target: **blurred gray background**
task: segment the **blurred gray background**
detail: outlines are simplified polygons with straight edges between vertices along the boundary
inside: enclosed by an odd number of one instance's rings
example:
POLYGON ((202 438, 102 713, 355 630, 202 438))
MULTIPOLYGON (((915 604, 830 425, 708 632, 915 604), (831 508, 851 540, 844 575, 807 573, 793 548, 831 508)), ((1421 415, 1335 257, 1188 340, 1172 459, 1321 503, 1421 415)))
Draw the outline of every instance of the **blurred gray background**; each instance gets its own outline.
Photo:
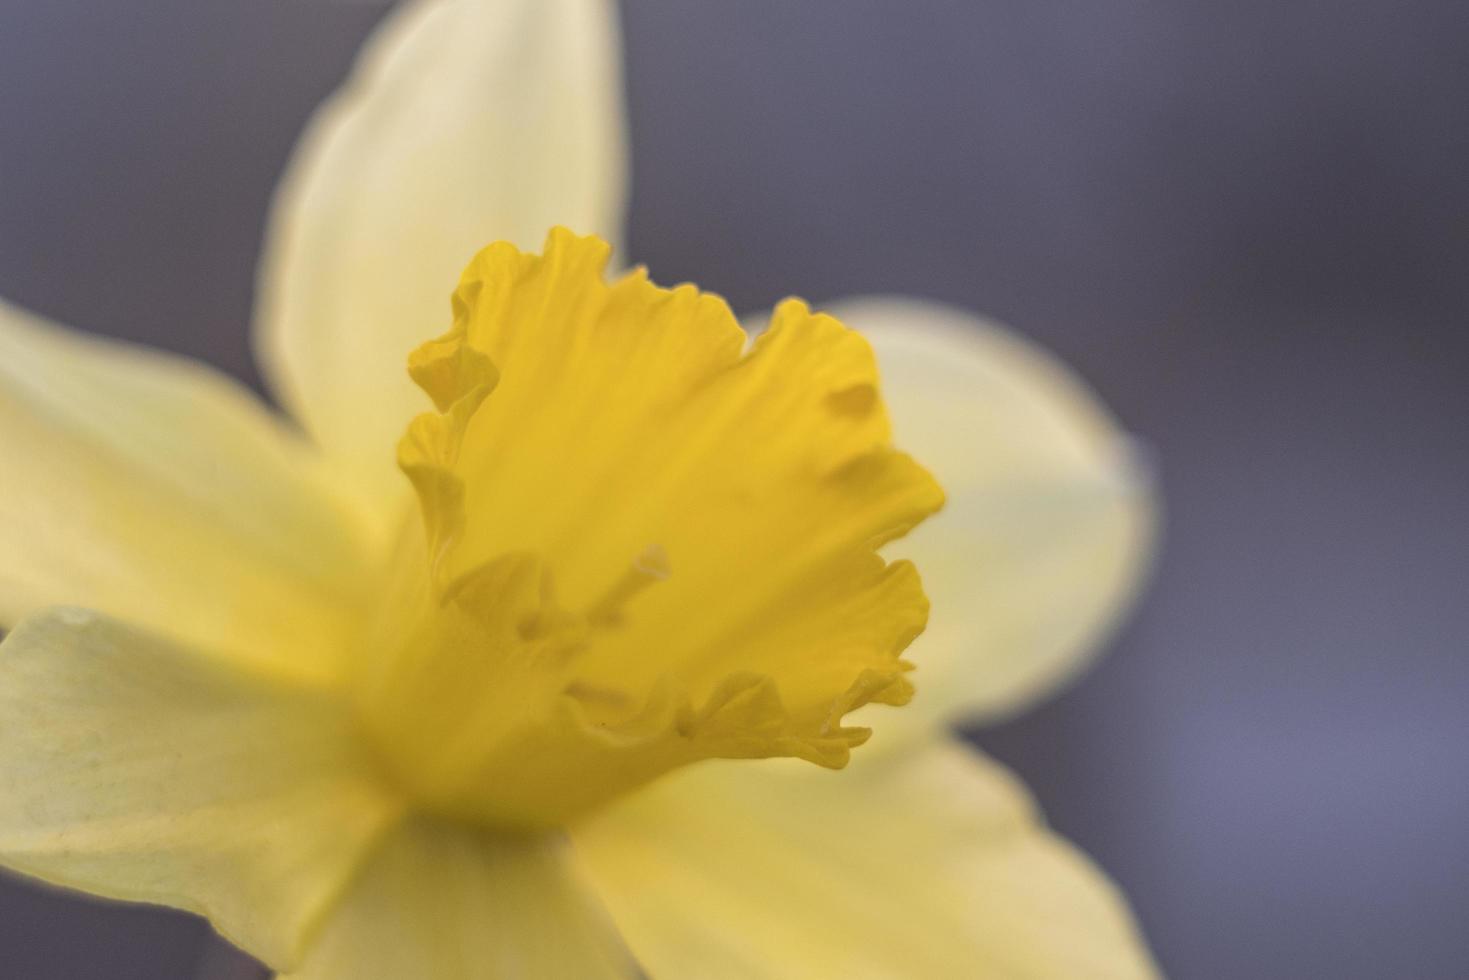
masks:
MULTIPOLYGON (((1176 978, 1460 978, 1469 976, 1469 433, 1469 7, 1460 0, 1132 0, 820 0, 632 0, 625 4, 636 179, 631 251, 664 281, 693 279, 749 309, 796 291, 816 301, 854 292, 899 291, 941 298, 1000 318, 1064 356, 1157 451, 1169 513, 1153 589, 1105 661, 1070 692, 1027 717, 974 736, 1027 779, 1054 825, 1093 854, 1128 890, 1165 969, 1176 978)), ((310 108, 337 83, 385 3, 320 0, 3 0, 0 4, 0 294, 68 323, 202 357, 254 383, 245 332, 267 195, 310 108)), ((190 977, 210 948, 203 925, 171 912, 95 905, 0 880, 0 977, 74 980, 190 977)))

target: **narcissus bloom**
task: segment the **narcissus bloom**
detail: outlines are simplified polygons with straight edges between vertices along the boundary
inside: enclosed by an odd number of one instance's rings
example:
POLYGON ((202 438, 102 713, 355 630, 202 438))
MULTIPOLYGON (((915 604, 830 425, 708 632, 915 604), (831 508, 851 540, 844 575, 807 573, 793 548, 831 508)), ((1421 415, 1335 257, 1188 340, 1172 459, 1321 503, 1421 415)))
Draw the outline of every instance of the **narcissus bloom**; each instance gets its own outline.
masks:
POLYGON ((318 115, 288 175, 266 244, 259 326, 265 367, 306 437, 207 367, 69 332, 0 307, 0 623, 11 630, 0 649, 0 863, 43 880, 109 897, 200 911, 225 935, 289 978, 710 977, 1141 977, 1153 970, 1124 904, 1104 878, 1042 825, 1016 780, 947 734, 952 720, 1015 710, 1072 672, 1131 591, 1149 534, 1148 496, 1108 418, 1053 361, 994 328, 908 300, 853 301, 834 318, 788 300, 752 342, 717 296, 606 271, 609 245, 556 228, 539 255, 523 252, 557 223, 616 237, 625 194, 618 52, 611 10, 594 0, 446 0, 408 4, 381 29, 347 88, 318 115))

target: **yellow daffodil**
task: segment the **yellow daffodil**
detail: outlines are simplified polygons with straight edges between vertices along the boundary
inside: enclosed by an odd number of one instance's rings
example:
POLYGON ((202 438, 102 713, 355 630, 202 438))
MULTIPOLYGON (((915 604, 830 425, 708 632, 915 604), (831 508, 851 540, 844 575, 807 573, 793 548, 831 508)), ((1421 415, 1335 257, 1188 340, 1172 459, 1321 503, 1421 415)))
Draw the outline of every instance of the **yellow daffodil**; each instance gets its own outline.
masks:
POLYGON ((205 366, 72 333, 0 306, 0 623, 11 630, 0 647, 0 864, 56 885, 198 911, 238 945, 294 980, 616 977, 1142 977, 1154 971, 1123 901, 1086 859, 1045 829, 1015 779, 948 734, 952 721, 1015 711, 1071 674, 1131 593, 1151 528, 1147 491, 1109 419, 1065 371, 1018 339, 952 311, 904 300, 853 300, 830 317, 788 300, 752 343, 718 297, 607 272, 609 245, 553 225, 617 236, 625 198, 620 71, 614 13, 598 0, 423 0, 394 13, 305 137, 279 197, 264 260, 258 330, 266 370, 304 435, 205 366))

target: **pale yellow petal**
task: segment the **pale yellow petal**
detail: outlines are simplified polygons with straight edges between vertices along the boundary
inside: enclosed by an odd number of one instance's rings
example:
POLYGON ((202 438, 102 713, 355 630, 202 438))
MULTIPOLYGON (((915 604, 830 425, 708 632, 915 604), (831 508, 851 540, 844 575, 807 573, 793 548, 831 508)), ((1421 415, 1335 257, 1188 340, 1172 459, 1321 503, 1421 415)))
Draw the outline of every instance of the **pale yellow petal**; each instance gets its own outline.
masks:
POLYGON ((1008 714, 1021 709, 1069 679, 1100 649, 1108 632, 1135 594, 1150 554, 1156 515, 1149 474, 1139 463, 1135 448, 1084 384, 1053 357, 1012 333, 949 307, 894 298, 856 300, 835 304, 833 311, 866 335, 875 348, 897 440, 931 467, 948 494, 948 507, 886 553, 913 560, 922 573, 931 604, 929 627, 910 650, 917 696, 903 712, 863 716, 878 731, 874 744, 894 743, 913 726, 1008 714))
POLYGON ((292 670, 318 671, 356 613, 363 566, 360 524, 329 492, 315 455, 245 390, 200 364, 55 327, 8 306, 0 305, 0 551, 0 627, 48 605, 71 604, 91 607, 191 642, 227 649, 292 670))
POLYGON ((534 248, 554 223, 611 237, 620 234, 626 191, 622 82, 615 8, 606 0, 417 0, 392 13, 364 51, 349 82, 314 118, 289 167, 273 211, 262 267, 257 328, 265 368, 288 406, 378 500, 407 490, 392 455, 407 420, 421 409, 421 396, 403 372, 407 351, 448 327, 450 295, 465 263, 488 241, 509 240, 534 248))
POLYGON ((828 772, 778 761, 755 764, 710 763, 672 775, 572 829, 574 844, 632 950, 652 976, 714 980, 884 978, 1047 980, 1081 977, 1114 980, 1151 977, 1156 973, 1122 897, 1084 857, 1041 825, 1025 792, 1007 772, 957 743, 932 743, 916 750, 857 759, 843 772, 828 772))
POLYGON ((453 824, 424 820, 409 824, 390 835, 330 919, 300 968, 279 980, 595 980, 640 977, 609 918, 585 888, 558 837, 496 837, 453 824))
POLYGON ((210 657, 81 610, 62 609, 22 622, 0 645, 0 864, 48 882, 115 899, 160 903, 202 913, 239 946, 277 967, 293 963, 315 923, 332 904, 378 835, 397 817, 399 804, 381 785, 343 710, 322 696, 241 671, 231 659, 210 657))

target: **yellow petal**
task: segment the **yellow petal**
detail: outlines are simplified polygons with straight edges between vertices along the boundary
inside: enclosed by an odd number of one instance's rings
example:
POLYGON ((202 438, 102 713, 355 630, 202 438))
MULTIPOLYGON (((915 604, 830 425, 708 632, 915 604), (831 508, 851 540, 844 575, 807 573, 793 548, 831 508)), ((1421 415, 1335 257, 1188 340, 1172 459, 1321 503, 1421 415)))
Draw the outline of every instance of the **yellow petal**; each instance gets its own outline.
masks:
POLYGON ((0 864, 48 882, 115 899, 166 904, 206 915, 224 935, 275 967, 293 963, 316 921, 329 908, 378 835, 398 816, 398 801, 383 791, 345 713, 321 696, 240 671, 231 660, 213 658, 81 610, 63 609, 25 621, 0 643, 0 864))
POLYGON ((776 762, 751 765, 712 763, 668 777, 572 828, 573 842, 632 950, 652 976, 721 978, 934 978, 1145 978, 1155 972, 1124 902, 1109 882, 1074 849, 1044 829, 1020 785, 999 767, 956 743, 932 745, 863 759, 839 774, 776 762))
POLYGON ((869 339, 877 353, 898 441, 931 466, 950 498, 944 512, 887 552, 911 560, 922 570, 932 605, 929 627, 910 652, 916 695, 911 706, 892 719, 874 719, 878 745, 896 743, 913 726, 1014 713, 1069 679, 1099 650, 1107 633, 1135 595, 1151 548, 1156 515, 1150 482, 1130 443, 1088 389, 1056 359, 1011 333, 951 308, 895 298, 839 302, 833 309, 869 339))
POLYGON ((402 464, 420 491, 435 600, 421 607, 427 620, 374 671, 367 712, 390 758, 440 807, 514 825, 554 822, 670 768, 699 758, 791 755, 838 767, 869 732, 842 724, 845 713, 872 701, 901 705, 909 694, 901 652, 922 628, 927 606, 912 565, 884 563, 874 552, 939 507, 943 494, 920 466, 892 448, 870 348, 855 332, 793 300, 780 306, 771 329, 750 348, 724 302, 691 286, 660 290, 640 270, 608 285, 602 278, 608 245, 557 228, 540 257, 501 242, 475 258, 457 291, 455 330, 416 352, 409 367, 440 410, 417 418, 400 447, 402 464))
POLYGON ((247 392, 201 365, 114 342, 70 333, 0 304, 0 439, 7 453, 0 471, 0 626, 46 606, 67 603, 98 609, 189 642, 222 647, 291 671, 319 672, 354 616, 363 565, 359 531, 346 510, 329 495, 313 455, 247 392))
POLYGON ((565 854, 563 841, 553 837, 494 837, 448 823, 426 820, 411 823, 391 834, 327 924, 302 966, 279 980, 595 980, 640 977, 606 914, 586 891, 565 854))
POLYGON ((402 372, 404 354, 447 321, 449 293, 464 265, 484 242, 503 239, 534 247, 557 222, 610 236, 620 233, 625 195, 622 83, 615 9, 607 0, 418 0, 393 13, 367 46, 349 82, 315 117, 290 165, 274 208, 263 261, 257 331, 266 370, 285 402, 376 500, 394 499, 406 490, 391 456, 405 421, 420 410, 421 397, 402 372))

